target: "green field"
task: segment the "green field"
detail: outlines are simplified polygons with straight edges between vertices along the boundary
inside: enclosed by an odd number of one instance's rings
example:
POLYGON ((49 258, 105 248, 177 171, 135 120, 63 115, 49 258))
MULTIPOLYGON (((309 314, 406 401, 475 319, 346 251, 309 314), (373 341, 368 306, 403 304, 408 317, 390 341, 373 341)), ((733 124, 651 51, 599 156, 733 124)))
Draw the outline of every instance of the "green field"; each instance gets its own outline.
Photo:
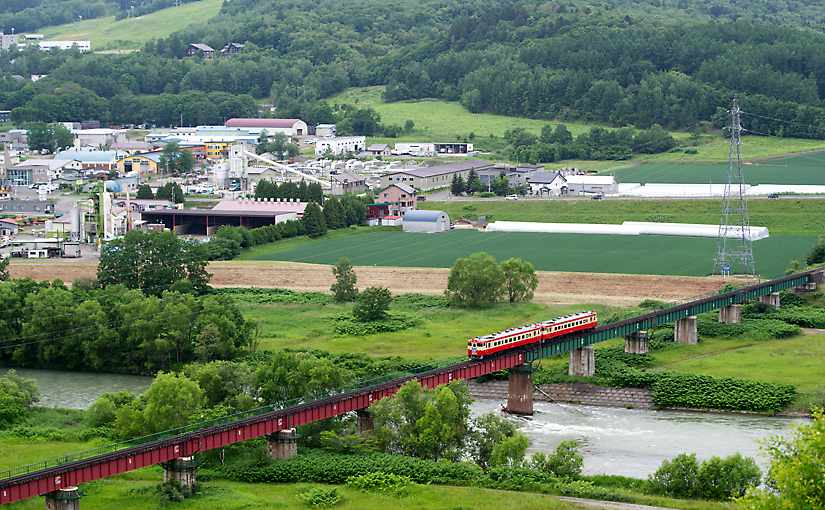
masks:
MULTIPOLYGON (((476 146, 484 150, 502 150, 505 144, 501 138, 507 130, 519 127, 536 134, 540 133, 542 126, 561 122, 555 119, 534 119, 484 113, 471 113, 459 103, 433 99, 412 100, 387 103, 382 100, 383 85, 374 87, 351 88, 326 100, 333 104, 348 104, 373 107, 380 115, 383 123, 403 126, 406 120, 414 120, 416 128, 414 133, 403 135, 397 139, 375 138, 376 142, 393 143, 397 141, 451 141, 474 134, 476 146), (490 139, 491 134, 498 139, 490 139)), ((596 170, 617 169, 643 161, 685 163, 726 161, 728 156, 728 140, 717 135, 704 135, 701 140, 695 154, 687 154, 682 151, 635 157, 633 162, 621 161, 576 161, 547 164, 546 167, 574 166, 596 170)), ((746 159, 767 158, 802 152, 825 150, 825 141, 800 139, 753 136, 744 136, 743 141, 743 154, 746 159)), ((575 136, 586 131, 596 124, 565 120, 564 123, 575 136)), ((687 139, 689 135, 683 132, 673 132, 674 137, 681 140, 687 139)), ((624 178, 626 182, 635 182, 624 178)))
MULTIPOLYGON (((457 258, 481 251, 487 252, 501 260, 516 256, 531 261, 539 271, 559 271, 700 276, 712 273, 716 241, 712 238, 695 238, 668 236, 634 236, 481 232, 457 230, 433 235, 396 232, 374 232, 328 239, 305 240, 287 245, 276 243, 257 247, 242 255, 246 260, 275 260, 327 264, 334 264, 340 257, 348 257, 355 266, 450 267, 457 258)), ((806 236, 781 236, 760 240, 753 244, 760 273, 768 278, 783 274, 791 259, 800 258, 813 246, 814 238, 806 236)))
MULTIPOLYGON (((620 182, 660 183, 724 183, 727 179, 726 173, 728 167, 726 163, 682 163, 663 160, 654 160, 636 165, 602 172, 614 174, 620 182)), ((818 152, 749 162, 743 167, 746 182, 750 184, 792 184, 825 185, 825 153, 818 152)))
POLYGON ((205 22, 217 15, 224 0, 201 0, 176 7, 164 9, 139 17, 116 20, 113 16, 90 19, 68 24, 45 28, 39 31, 48 39, 91 40, 93 51, 108 50, 128 50, 139 49, 146 41, 167 36, 192 24, 205 22))
MULTIPOLYGON (((464 217, 473 218, 483 215, 490 220, 574 223, 621 223, 625 221, 643 221, 712 224, 718 224, 720 219, 721 201, 717 199, 693 200, 639 200, 611 199, 599 201, 587 200, 533 200, 511 201, 499 199, 493 200, 431 202, 419 202, 419 209, 444 210, 454 220, 464 217)), ((782 198, 777 200, 757 199, 749 201, 751 225, 768 227, 772 236, 787 235, 816 236, 825 233, 825 201, 793 198, 782 198)))

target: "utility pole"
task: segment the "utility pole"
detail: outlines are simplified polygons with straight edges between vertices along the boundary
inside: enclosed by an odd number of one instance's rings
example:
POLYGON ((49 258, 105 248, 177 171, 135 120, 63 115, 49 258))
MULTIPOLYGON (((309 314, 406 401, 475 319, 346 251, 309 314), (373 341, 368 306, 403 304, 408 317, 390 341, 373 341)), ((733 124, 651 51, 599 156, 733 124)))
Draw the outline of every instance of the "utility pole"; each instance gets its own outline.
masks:
POLYGON ((727 179, 724 190, 722 211, 717 240, 717 252, 715 260, 715 272, 723 276, 729 276, 735 274, 756 275, 755 261, 753 256, 747 200, 741 155, 741 134, 743 130, 741 124, 740 109, 737 100, 734 96, 730 113, 730 135, 727 179))

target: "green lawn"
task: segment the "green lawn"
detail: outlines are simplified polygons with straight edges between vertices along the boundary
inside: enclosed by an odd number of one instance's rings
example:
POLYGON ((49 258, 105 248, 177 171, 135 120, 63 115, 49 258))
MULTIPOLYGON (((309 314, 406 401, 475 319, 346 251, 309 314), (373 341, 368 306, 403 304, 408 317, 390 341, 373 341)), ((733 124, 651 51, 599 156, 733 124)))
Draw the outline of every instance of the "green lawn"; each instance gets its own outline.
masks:
POLYGON ((94 449, 98 444, 94 442, 66 441, 47 441, 17 438, 1 438, 0 443, 0 476, 2 476, 2 471, 7 469, 45 461, 53 461, 63 455, 76 453, 94 449))
POLYGON ((469 337, 504 329, 514 325, 548 319, 575 311, 593 309, 602 314, 609 313, 609 309, 602 306, 580 305, 548 306, 537 304, 500 305, 483 311, 447 308, 419 308, 394 304, 390 312, 418 317, 422 322, 415 327, 401 331, 363 336, 339 335, 334 332, 334 317, 351 313, 351 304, 307 304, 257 303, 254 298, 237 300, 245 318, 256 321, 260 328, 261 349, 271 350, 290 348, 308 348, 340 353, 355 352, 376 356, 398 356, 414 359, 435 359, 458 358, 466 356, 466 341, 469 337))
POLYGON ((815 401, 821 404, 825 401, 825 386, 822 375, 825 370, 825 334, 804 334, 792 338, 769 340, 755 340, 748 338, 703 338, 698 345, 678 345, 652 353, 657 369, 717 376, 738 377, 770 382, 794 385, 801 394, 795 407, 807 409, 809 403, 815 401))
MULTIPOLYGON (((488 252, 500 260, 517 256, 532 262, 539 271, 559 271, 700 276, 712 273, 716 242, 714 238, 701 238, 666 236, 637 236, 482 232, 463 230, 431 235, 396 232, 377 232, 329 239, 295 240, 287 246, 276 243, 259 247, 242 258, 256 260, 275 260, 325 264, 332 264, 345 255, 355 266, 451 267, 457 258, 481 251, 488 252)), ((813 245, 815 238, 811 236, 780 236, 754 242, 754 251, 760 273, 769 278, 783 274, 790 260, 804 256, 813 245)))
MULTIPOLYGON (((718 224, 720 217, 721 201, 717 199, 699 200, 617 200, 610 199, 602 201, 582 200, 529 200, 517 201, 495 200, 436 202, 421 202, 418 208, 446 211, 453 220, 463 217, 474 218, 483 214, 490 220, 577 223, 620 223, 624 221, 645 221, 714 224, 718 224)), ((756 199, 749 201, 751 225, 768 227, 772 236, 787 235, 816 236, 825 233, 825 201, 784 198, 778 200, 756 199)))
MULTIPOLYGON (((663 183, 726 183, 727 163, 701 163, 675 162, 662 159, 623 168, 608 170, 601 172, 614 174, 620 182, 663 183)), ((745 181, 751 184, 798 184, 821 185, 825 184, 825 153, 817 152, 778 158, 754 161, 744 166, 745 181)))
POLYGON ((224 0, 202 0, 178 6, 160 10, 140 17, 117 20, 112 16, 85 20, 68 24, 45 28, 40 31, 48 39, 74 39, 91 40, 93 51, 106 50, 124 50, 139 49, 146 41, 167 36, 192 24, 205 22, 218 14, 224 0))

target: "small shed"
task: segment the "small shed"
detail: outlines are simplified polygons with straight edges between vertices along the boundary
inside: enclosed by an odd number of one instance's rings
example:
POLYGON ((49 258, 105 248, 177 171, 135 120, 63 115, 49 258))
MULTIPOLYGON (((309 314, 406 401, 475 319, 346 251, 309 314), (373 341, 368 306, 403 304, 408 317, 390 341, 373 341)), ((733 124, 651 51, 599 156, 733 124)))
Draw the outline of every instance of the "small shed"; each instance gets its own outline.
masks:
POLYGON ((420 210, 412 210, 406 212, 403 217, 403 232, 430 233, 444 232, 450 230, 450 218, 444 211, 420 210))

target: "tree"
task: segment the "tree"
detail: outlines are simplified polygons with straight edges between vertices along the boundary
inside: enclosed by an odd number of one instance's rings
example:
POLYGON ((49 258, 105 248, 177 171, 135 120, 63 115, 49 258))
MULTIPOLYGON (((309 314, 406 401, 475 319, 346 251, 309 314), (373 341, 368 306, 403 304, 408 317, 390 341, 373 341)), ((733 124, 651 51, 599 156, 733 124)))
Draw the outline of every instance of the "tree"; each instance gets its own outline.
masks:
POLYGON ((649 483, 655 492, 678 498, 689 498, 696 497, 699 492, 699 485, 698 480, 699 466, 695 454, 681 454, 670 460, 664 460, 655 473, 649 477, 649 483))
POLYGON ((573 479, 578 477, 581 473, 583 465, 583 459, 578 450, 578 443, 574 440, 564 440, 559 443, 553 453, 549 455, 539 452, 535 453, 531 459, 531 464, 533 468, 559 478, 573 479))
POLYGON ((143 405, 142 415, 147 428, 146 433, 154 433, 181 427, 187 424, 192 416, 201 410, 205 401, 204 393, 195 382, 183 375, 160 372, 142 397, 143 405))
POLYGON ((158 188, 156 198, 160 200, 168 200, 174 203, 183 203, 185 200, 184 194, 182 189, 178 183, 173 181, 171 181, 158 188))
POLYGON ((407 119, 404 124, 403 131, 408 134, 413 132, 415 128, 415 123, 412 119, 407 119))
POLYGON ((265 129, 260 132, 258 139, 258 142, 256 146, 256 154, 263 154, 268 152, 268 146, 269 144, 267 131, 265 129))
POLYGON ((817 239, 815 246, 811 250, 806 259, 808 265, 820 264, 825 263, 825 235, 820 235, 817 239))
POLYGON ((472 193, 482 191, 482 186, 481 181, 474 169, 469 171, 464 190, 465 192, 472 193))
POLYGON ((205 292, 211 275, 206 270, 206 257, 203 249, 194 243, 180 239, 172 232, 146 232, 135 230, 128 233, 122 238, 110 241, 103 246, 99 263, 97 277, 101 285, 122 284, 129 288, 140 289, 149 294, 160 295, 180 280, 188 280, 196 292, 205 292))
POLYGON ((462 383, 452 383, 433 390, 425 390, 418 381, 413 380, 404 384, 394 396, 383 399, 371 407, 374 416, 375 436, 379 444, 385 451, 436 460, 440 459, 457 460, 461 457, 467 433, 471 401, 466 385, 462 383))
POLYGON ((7 256, 0 255, 0 281, 6 281, 10 279, 9 267, 10 263, 10 257, 5 257, 7 256))
POLYGON ((356 285, 357 281, 357 277, 351 263, 346 257, 342 257, 335 266, 333 266, 332 271, 336 281, 332 285, 330 289, 333 293, 336 301, 341 302, 354 301, 358 295, 358 291, 356 285))
POLYGON ((18 376, 14 370, 9 370, 6 374, 0 377, 0 428, 4 428, 20 419, 26 414, 33 403, 37 401, 39 397, 36 385, 33 381, 18 376))
POLYGON ((451 184, 450 190, 452 195, 456 195, 457 196, 463 194, 465 190, 465 184, 463 179, 460 174, 454 174, 451 184))
POLYGON ((272 142, 267 145, 267 151, 273 154, 277 160, 284 160, 287 152, 288 139, 284 133, 279 132, 275 134, 272 142))
POLYGON ((312 202, 307 205, 302 220, 306 232, 309 237, 319 237, 325 235, 327 232, 327 227, 323 212, 317 203, 312 202))
POLYGON ((155 198, 150 186, 146 184, 141 184, 137 192, 136 198, 146 200, 155 198))
POLYGON ((700 495, 703 499, 726 500, 743 497, 748 489, 758 486, 761 480, 761 471, 753 459, 737 453, 725 458, 715 456, 703 462, 699 470, 698 479, 700 490, 700 495))
POLYGON ((177 142, 169 142, 164 147, 160 156, 158 165, 162 172, 168 174, 180 174, 190 172, 194 167, 194 158, 191 152, 181 148, 177 142))
POLYGON ((490 459, 490 465, 496 467, 519 467, 522 465, 526 451, 529 445, 529 440, 524 434, 516 432, 514 435, 505 438, 494 447, 490 459))
POLYGON ((818 508, 825 508, 825 487, 822 482, 825 475, 825 415, 822 409, 814 409, 812 413, 813 419, 810 423, 799 426, 791 439, 776 437, 771 440, 766 449, 771 458, 771 464, 768 473, 767 488, 751 488, 743 499, 738 502, 742 510, 798 510, 818 508))
POLYGON ((504 275, 504 285, 510 303, 530 301, 538 284, 538 279, 535 272, 534 266, 529 262, 519 258, 513 257, 501 263, 501 269, 504 275))
POLYGON ((260 396, 267 404, 284 404, 298 398, 320 398, 327 395, 330 391, 342 388, 350 379, 345 369, 335 364, 327 358, 318 358, 308 353, 279 351, 273 354, 269 363, 258 368, 255 375, 255 387, 259 389, 260 396))
POLYGON ((482 468, 486 468, 490 466, 493 453, 495 447, 504 440, 515 435, 517 430, 514 424, 508 420, 492 413, 487 413, 479 417, 474 420, 470 434, 470 455, 475 462, 482 468))
POLYGON ((346 217, 340 201, 336 197, 331 197, 325 201, 323 210, 326 226, 330 229, 338 229, 346 226, 346 217))
POLYGON ((73 146, 73 135, 66 127, 61 124, 32 123, 27 126, 27 131, 28 143, 31 150, 45 150, 51 153, 73 146))
POLYGON ((356 303, 353 309, 353 315, 358 321, 365 322, 381 320, 385 318, 392 300, 391 292, 387 288, 375 287, 369 287, 357 295, 356 303))
POLYGON ((480 252, 457 260, 450 271, 446 295, 451 302, 458 305, 477 308, 489 306, 497 302, 504 292, 505 275, 493 256, 480 252))

